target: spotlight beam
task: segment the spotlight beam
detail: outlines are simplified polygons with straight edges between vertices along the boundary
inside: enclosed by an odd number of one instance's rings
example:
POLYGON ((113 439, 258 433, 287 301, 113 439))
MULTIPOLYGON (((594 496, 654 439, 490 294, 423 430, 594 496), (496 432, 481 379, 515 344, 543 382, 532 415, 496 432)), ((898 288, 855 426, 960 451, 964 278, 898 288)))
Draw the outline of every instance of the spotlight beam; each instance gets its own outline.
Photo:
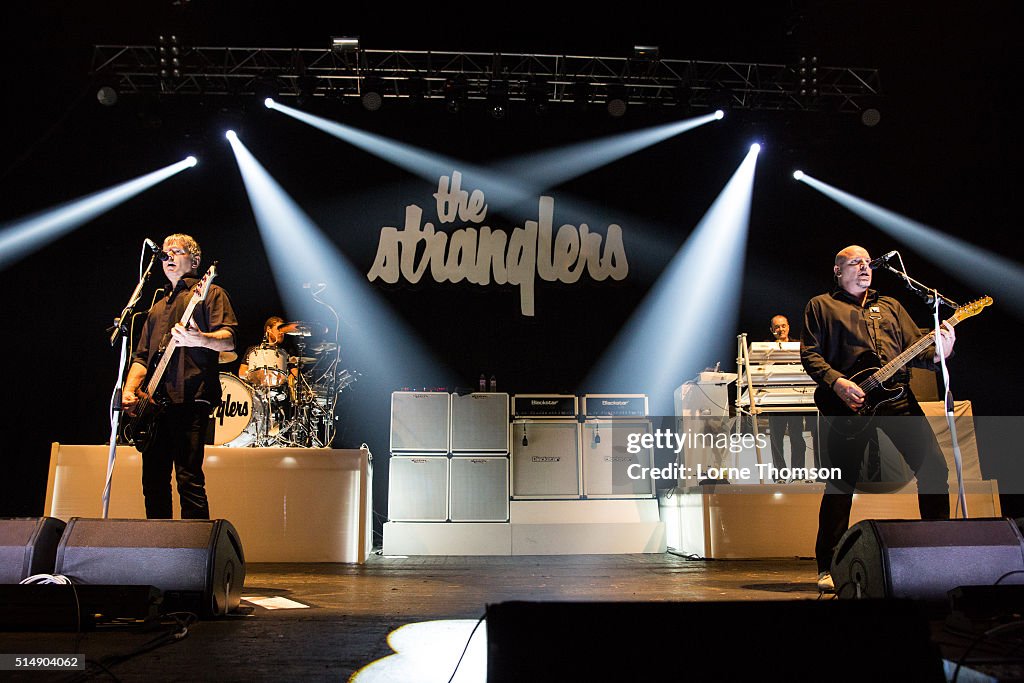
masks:
POLYGON ((708 364, 732 357, 723 355, 731 349, 737 323, 755 168, 758 150, 752 147, 725 186, 632 317, 627 323, 588 377, 587 386, 603 391, 644 393, 648 395, 652 415, 672 415, 672 391, 708 364))
POLYGON ((798 180, 817 190, 842 206, 911 248, 941 269, 977 289, 977 294, 993 294, 1020 317, 1024 317, 1024 302, 1020 301, 1019 293, 1024 287, 1024 268, 1015 262, 860 198, 801 172, 798 180))
POLYGON ((193 156, 110 188, 71 201, 60 206, 7 224, 0 229, 0 271, 26 256, 83 224, 119 205, 164 180, 197 163, 193 156))
POLYGON ((235 156, 279 292, 290 316, 299 319, 323 320, 324 309, 313 300, 308 287, 326 285, 320 297, 329 303, 342 317, 340 325, 347 330, 342 336, 348 358, 373 366, 375 375, 387 386, 394 388, 408 383, 426 368, 443 370, 443 365, 419 348, 414 333, 391 313, 388 304, 371 288, 363 277, 263 167, 235 134, 227 136, 235 156), (400 348, 390 355, 386 340, 401 340, 400 348))

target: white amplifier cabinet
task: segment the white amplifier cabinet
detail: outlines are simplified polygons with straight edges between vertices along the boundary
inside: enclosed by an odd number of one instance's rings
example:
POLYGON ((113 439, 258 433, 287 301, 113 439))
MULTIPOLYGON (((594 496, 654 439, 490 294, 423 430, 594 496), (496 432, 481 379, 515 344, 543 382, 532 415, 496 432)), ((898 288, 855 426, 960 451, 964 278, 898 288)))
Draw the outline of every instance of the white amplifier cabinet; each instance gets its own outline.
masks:
POLYGON ((389 521, 415 522, 448 521, 449 477, 449 460, 447 456, 425 455, 391 455, 389 467, 388 513, 389 521))
POLYGON ((583 396, 584 408, 584 415, 588 418, 643 418, 648 416, 648 397, 644 394, 587 394, 583 396))
POLYGON ((581 475, 579 453, 579 425, 575 421, 538 419, 534 420, 514 420, 510 429, 511 445, 512 499, 580 498, 581 494, 581 475))
POLYGON ((652 433, 652 424, 650 420, 609 419, 605 420, 587 420, 581 427, 581 442, 583 477, 583 493, 588 498, 653 498, 655 494, 655 481, 649 474, 653 464, 653 449, 641 447, 640 436, 652 433), (644 467, 647 471, 642 473, 644 467))
POLYGON ((504 522, 509 520, 509 459, 505 456, 465 456, 455 455, 450 460, 450 487, 449 514, 452 522, 504 522))
POLYGON ((508 452, 509 398, 507 393, 473 393, 464 395, 453 394, 451 398, 451 453, 500 453, 504 454, 508 452))
POLYGON ((512 398, 512 415, 516 418, 562 418, 575 419, 579 413, 578 400, 575 395, 557 394, 515 394, 512 398))
POLYGON ((451 402, 450 395, 446 392, 420 392, 398 391, 392 393, 391 414, 390 452, 432 452, 447 453, 449 449, 450 409, 451 402))

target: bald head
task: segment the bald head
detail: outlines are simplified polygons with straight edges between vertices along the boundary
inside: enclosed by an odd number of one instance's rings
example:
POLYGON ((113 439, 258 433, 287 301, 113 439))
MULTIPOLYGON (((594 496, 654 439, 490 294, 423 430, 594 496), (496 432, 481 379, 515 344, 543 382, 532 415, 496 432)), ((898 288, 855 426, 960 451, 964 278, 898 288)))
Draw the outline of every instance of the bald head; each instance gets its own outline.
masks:
POLYGON ((834 274, 839 287, 854 296, 863 296, 872 283, 872 272, 870 268, 870 256, 866 249, 857 245, 850 245, 837 253, 834 266, 834 274))

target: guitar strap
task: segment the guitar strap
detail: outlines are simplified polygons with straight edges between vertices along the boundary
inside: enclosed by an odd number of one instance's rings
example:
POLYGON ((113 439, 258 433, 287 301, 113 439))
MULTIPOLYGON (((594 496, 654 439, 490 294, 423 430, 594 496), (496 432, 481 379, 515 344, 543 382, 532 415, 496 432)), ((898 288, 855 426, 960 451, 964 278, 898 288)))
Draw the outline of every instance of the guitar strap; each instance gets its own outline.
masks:
POLYGON ((876 302, 869 306, 868 311, 871 324, 869 331, 875 348, 876 354, 883 364, 888 361, 883 355, 880 342, 880 321, 882 317, 880 311, 879 304, 876 302))

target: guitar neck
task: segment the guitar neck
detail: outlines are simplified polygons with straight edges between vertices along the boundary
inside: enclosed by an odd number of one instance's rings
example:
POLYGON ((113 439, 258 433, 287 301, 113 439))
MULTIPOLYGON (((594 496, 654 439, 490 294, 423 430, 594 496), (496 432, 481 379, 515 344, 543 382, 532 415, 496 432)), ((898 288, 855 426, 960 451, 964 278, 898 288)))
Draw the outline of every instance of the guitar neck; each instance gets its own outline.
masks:
MULTIPOLYGON (((157 388, 165 373, 167 367, 174 352, 178 346, 176 340, 172 337, 168 343, 159 362, 147 384, 147 393, 150 397, 154 396, 157 388)), ((198 294, 194 294, 179 322, 187 328, 191 323, 191 318, 198 303, 202 300, 198 294)))
MULTIPOLYGON (((933 345, 935 332, 932 330, 909 346, 892 360, 872 375, 872 379, 879 381, 885 381, 889 379, 899 371, 909 362, 927 348, 933 345)), ((954 316, 944 321, 953 327, 961 321, 958 317, 954 316)))

